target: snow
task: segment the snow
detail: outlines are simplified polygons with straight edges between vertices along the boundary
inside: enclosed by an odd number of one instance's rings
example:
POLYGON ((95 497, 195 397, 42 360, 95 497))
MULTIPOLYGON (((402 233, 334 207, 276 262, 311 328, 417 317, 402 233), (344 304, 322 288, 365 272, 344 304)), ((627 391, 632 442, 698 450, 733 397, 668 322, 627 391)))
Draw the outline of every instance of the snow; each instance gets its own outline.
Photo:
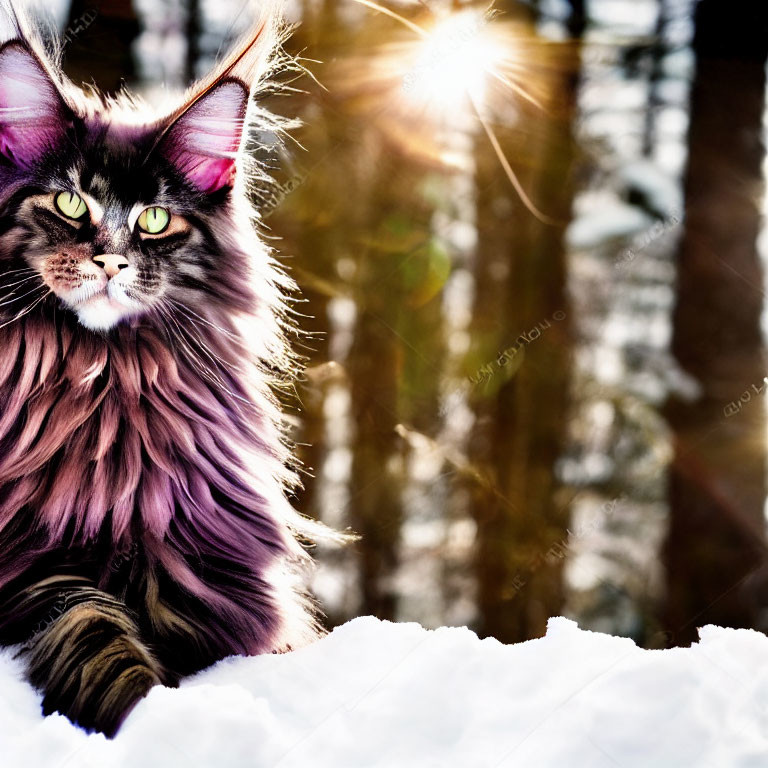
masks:
MULTIPOLYGON (((626 187, 643 196, 649 208, 657 215, 662 218, 668 218, 673 215, 679 220, 682 206, 681 192, 678 181, 671 175, 663 171, 657 164, 644 160, 625 163, 619 170, 618 175, 626 187)), ((683 133, 687 126, 687 116, 682 110, 678 110, 674 113, 685 117, 686 124, 678 127, 678 133, 683 133)))
POLYGON ((653 219, 638 208, 623 201, 607 198, 599 208, 583 212, 571 222, 567 229, 567 238, 569 246, 575 249, 587 250, 601 246, 608 240, 622 238, 629 238, 644 231, 653 223, 653 219))
POLYGON ((447 768, 571 767, 588 768, 699 768, 765 766, 768 762, 768 638, 754 631, 705 627, 692 648, 652 651, 637 648, 631 640, 580 630, 573 621, 551 618, 545 638, 510 646, 478 638, 466 628, 442 628, 431 632, 415 624, 395 624, 359 617, 312 646, 287 655, 229 659, 185 682, 179 690, 157 688, 137 706, 114 742, 82 732, 61 716, 41 717, 38 696, 22 679, 20 666, 9 651, 0 655, 0 761, 4 768, 299 768, 447 768))

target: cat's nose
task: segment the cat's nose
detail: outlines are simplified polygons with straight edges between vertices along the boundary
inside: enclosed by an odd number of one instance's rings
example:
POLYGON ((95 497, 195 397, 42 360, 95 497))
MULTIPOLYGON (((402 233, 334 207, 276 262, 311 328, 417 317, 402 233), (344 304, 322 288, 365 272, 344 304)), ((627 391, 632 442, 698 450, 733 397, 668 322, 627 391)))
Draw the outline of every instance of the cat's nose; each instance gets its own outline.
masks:
POLYGON ((117 254, 102 254, 93 257, 92 261, 103 269, 110 279, 118 274, 120 270, 129 266, 128 260, 124 256, 117 254))

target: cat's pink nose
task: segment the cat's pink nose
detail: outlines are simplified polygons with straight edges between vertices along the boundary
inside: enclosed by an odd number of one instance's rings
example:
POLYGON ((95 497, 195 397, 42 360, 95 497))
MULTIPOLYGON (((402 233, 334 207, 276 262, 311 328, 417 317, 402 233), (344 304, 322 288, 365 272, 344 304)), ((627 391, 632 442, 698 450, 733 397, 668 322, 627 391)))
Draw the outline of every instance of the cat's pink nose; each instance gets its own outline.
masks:
POLYGON ((119 271, 129 266, 128 260, 124 256, 117 254, 102 254, 93 257, 92 261, 99 266, 103 268, 105 272, 110 279, 119 273, 119 271))

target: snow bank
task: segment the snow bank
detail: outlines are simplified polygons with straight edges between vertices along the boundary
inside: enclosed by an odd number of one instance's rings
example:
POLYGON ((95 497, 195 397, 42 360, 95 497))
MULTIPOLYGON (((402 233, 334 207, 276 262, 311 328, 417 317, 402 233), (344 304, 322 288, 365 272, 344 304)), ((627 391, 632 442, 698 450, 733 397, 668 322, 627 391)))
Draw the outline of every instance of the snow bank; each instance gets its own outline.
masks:
POLYGON ((282 656, 230 659, 186 682, 180 690, 156 689, 136 708, 115 742, 81 732, 58 715, 43 719, 39 713, 39 697, 21 679, 19 666, 8 653, 0 655, 0 762, 3 768, 299 768, 447 768, 536 768, 546 766, 561 768, 706 768, 768 765, 768 638, 754 631, 703 628, 700 642, 692 648, 657 651, 639 650, 630 640, 582 631, 572 621, 552 618, 545 638, 513 646, 478 639, 470 630, 451 628, 427 631, 414 624, 393 624, 360 617, 309 648, 282 656))

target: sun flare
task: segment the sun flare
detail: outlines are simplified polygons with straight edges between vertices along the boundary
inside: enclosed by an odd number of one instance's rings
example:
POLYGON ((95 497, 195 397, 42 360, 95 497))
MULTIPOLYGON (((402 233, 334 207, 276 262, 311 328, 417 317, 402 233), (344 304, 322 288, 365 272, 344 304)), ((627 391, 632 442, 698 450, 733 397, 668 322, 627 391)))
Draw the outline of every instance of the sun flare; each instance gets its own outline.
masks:
MULTIPOLYGON (((539 210, 524 190, 496 135, 494 123, 510 125, 517 121, 524 107, 546 112, 551 89, 548 79, 556 69, 555 47, 539 36, 528 23, 504 20, 492 5, 485 8, 459 9, 433 16, 429 24, 418 23, 373 0, 352 0, 396 21, 415 35, 413 40, 382 45, 374 55, 349 62, 347 86, 361 98, 383 99, 388 108, 376 111, 377 120, 410 151, 420 151, 427 157, 428 131, 442 130, 447 124, 453 129, 469 131, 482 127, 506 176, 529 211, 542 222, 551 224, 555 221, 539 210)), ((562 53, 567 54, 570 47, 564 45, 562 53)))
POLYGON ((420 42, 413 64, 403 80, 403 94, 408 101, 444 112, 452 112, 470 103, 483 103, 491 74, 503 59, 505 52, 489 32, 489 15, 476 11, 464 11, 448 16, 427 32, 420 42))

